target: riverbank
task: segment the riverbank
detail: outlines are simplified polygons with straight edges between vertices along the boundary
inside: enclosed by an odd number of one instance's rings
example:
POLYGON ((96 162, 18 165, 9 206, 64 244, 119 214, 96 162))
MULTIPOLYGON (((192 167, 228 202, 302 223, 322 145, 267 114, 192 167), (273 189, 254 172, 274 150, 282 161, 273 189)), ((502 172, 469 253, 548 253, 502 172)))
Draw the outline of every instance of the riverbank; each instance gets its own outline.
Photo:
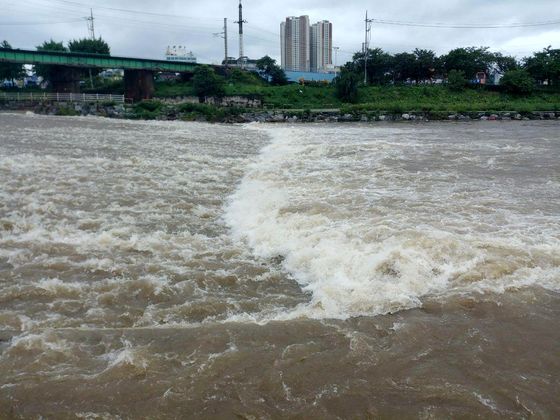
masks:
MULTIPOLYGON (((344 103, 337 97, 333 86, 317 83, 280 86, 271 86, 252 80, 230 80, 226 87, 226 96, 222 98, 207 97, 202 105, 194 93, 192 82, 158 82, 155 86, 155 99, 126 106, 109 102, 93 104, 71 103, 44 103, 0 102, 0 109, 25 109, 41 114, 66 115, 93 115, 114 118, 157 120, 179 120, 235 123, 256 121, 263 122, 335 122, 356 121, 459 120, 556 119, 560 110, 560 92, 550 87, 541 87, 528 95, 514 95, 503 92, 499 86, 472 87, 457 91, 441 85, 401 86, 397 85, 360 87, 356 103, 344 103)), ((122 86, 112 85, 107 87, 106 93, 120 92, 122 86)))
POLYGON ((525 120, 560 120, 560 111, 480 111, 464 112, 442 111, 410 111, 406 112, 367 110, 359 107, 311 110, 291 109, 277 110, 231 107, 219 107, 211 105, 187 103, 166 103, 154 100, 132 105, 109 103, 83 103, 7 102, 0 103, 0 111, 31 111, 37 114, 65 116, 88 116, 140 120, 174 121, 176 120, 221 123, 242 123, 255 122, 278 123, 304 123, 325 122, 329 123, 352 122, 406 121, 451 121, 488 120, 492 121, 525 120))
MULTIPOLYGON (((458 113, 480 111, 530 111, 560 110, 560 92, 550 88, 538 88, 530 95, 513 95, 500 91, 500 86, 484 87, 480 86, 467 88, 457 91, 442 85, 424 85, 412 86, 392 85, 359 87, 355 104, 343 103, 337 96, 334 86, 317 83, 294 84, 283 86, 272 86, 253 84, 233 83, 227 86, 225 100, 232 98, 244 98, 252 102, 259 101, 265 109, 326 109, 350 107, 376 111, 407 112, 412 110, 447 111, 458 113)), ((155 99, 162 101, 193 97, 195 93, 190 83, 170 82, 160 82, 155 85, 155 99)))
POLYGON ((31 111, 37 114, 67 116, 93 116, 122 119, 173 121, 175 120, 224 123, 237 123, 260 122, 274 123, 355 122, 403 121, 458 121, 481 120, 560 120, 560 111, 475 111, 469 112, 437 111, 412 111, 404 112, 360 109, 359 107, 315 110, 272 110, 232 107, 218 107, 210 105, 187 103, 168 103, 154 100, 132 105, 109 103, 52 103, 6 102, 0 103, 0 111, 31 111))

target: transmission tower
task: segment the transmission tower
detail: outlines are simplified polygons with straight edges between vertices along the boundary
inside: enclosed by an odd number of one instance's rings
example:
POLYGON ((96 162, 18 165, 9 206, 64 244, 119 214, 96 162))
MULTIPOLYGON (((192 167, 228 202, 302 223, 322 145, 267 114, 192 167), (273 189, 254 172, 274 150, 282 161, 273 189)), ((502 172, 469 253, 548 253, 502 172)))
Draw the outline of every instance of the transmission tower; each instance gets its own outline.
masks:
POLYGON ((245 58, 244 52, 243 33, 243 24, 245 23, 249 23, 245 20, 243 20, 242 5, 242 0, 239 0, 239 19, 240 20, 233 22, 238 24, 239 26, 239 58, 242 68, 245 58))
POLYGON ((95 35, 94 18, 92 9, 90 9, 90 16, 85 18, 87 22, 89 36, 91 39, 95 39, 95 35))

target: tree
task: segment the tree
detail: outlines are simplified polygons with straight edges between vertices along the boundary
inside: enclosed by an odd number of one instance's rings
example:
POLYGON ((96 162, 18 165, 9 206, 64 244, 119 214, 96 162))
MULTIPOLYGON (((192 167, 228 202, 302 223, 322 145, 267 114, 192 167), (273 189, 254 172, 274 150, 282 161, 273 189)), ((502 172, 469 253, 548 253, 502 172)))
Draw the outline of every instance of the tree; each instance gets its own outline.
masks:
POLYGON ((193 77, 193 86, 196 94, 199 98, 200 103, 204 102, 206 97, 213 96, 221 98, 225 95, 224 79, 216 74, 213 68, 202 64, 195 69, 193 77))
MULTIPOLYGON (((35 73, 39 76, 43 77, 44 80, 51 82, 58 72, 59 73, 61 70, 61 66, 51 65, 35 65, 34 67, 35 73)), ((67 48, 63 44, 62 42, 57 42, 51 39, 50 41, 46 41, 41 45, 36 47, 38 51, 49 51, 64 52, 68 52, 67 48)))
POLYGON ((420 81, 431 79, 436 72, 438 68, 438 58, 434 51, 430 50, 420 49, 414 49, 415 62, 415 66, 414 77, 417 83, 420 81))
POLYGON ((260 76, 267 80, 273 85, 284 85, 288 83, 287 77, 281 67, 276 64, 276 60, 273 59, 267 55, 256 61, 258 62, 256 64, 260 76))
POLYGON ((560 84, 560 49, 553 49, 549 46, 541 52, 534 53, 532 57, 524 59, 526 69, 532 77, 541 83, 546 83, 550 85, 555 85, 560 84))
MULTIPOLYGON (((24 76, 25 72, 22 64, 10 63, 0 63, 0 81, 5 80, 13 81, 14 79, 18 79, 24 76)), ((0 48, 12 49, 12 46, 5 40, 0 44, 0 48)))
POLYGON ((512 94, 523 95, 527 95, 533 92, 535 83, 535 80, 531 76, 527 70, 523 69, 519 69, 506 72, 500 81, 500 85, 504 87, 505 91, 512 94))
POLYGON ((242 70, 238 68, 234 68, 230 70, 227 79, 231 82, 237 84, 260 85, 264 83, 259 74, 255 72, 250 72, 242 70))
POLYGON ((357 102, 358 98, 358 86, 360 82, 360 77, 355 73, 343 66, 339 75, 333 81, 335 88, 336 95, 341 101, 346 102, 353 103, 357 102))
POLYGON ((96 39, 84 38, 85 39, 73 40, 68 43, 68 48, 70 52, 79 52, 93 54, 106 55, 110 55, 110 48, 108 44, 101 38, 96 39))
MULTIPOLYGON (((367 53, 367 74, 368 82, 372 84, 385 84, 391 81, 394 70, 394 60, 393 56, 385 52, 379 48, 374 49, 369 49, 367 53)), ((354 54, 352 63, 349 65, 354 73, 363 75, 365 54, 362 52, 354 54)))
POLYGON ((493 56, 494 62, 496 67, 500 72, 504 73, 509 71, 518 69, 519 65, 515 57, 511 56, 505 56, 500 53, 494 53, 493 56))
POLYGON ((443 57, 444 68, 447 73, 453 70, 463 71, 468 79, 473 79, 478 72, 488 73, 494 60, 493 54, 488 51, 488 47, 469 47, 467 48, 458 48, 450 51, 447 55, 443 57))
POLYGON ((413 53, 401 53, 394 55, 392 62, 394 81, 404 81, 411 79, 418 83, 432 78, 436 71, 438 66, 438 59, 435 53, 431 50, 415 49, 413 53))
POLYGON ((415 54, 403 52, 395 55, 393 61, 393 69, 392 71, 394 80, 400 82, 405 82, 409 79, 416 79, 416 58, 415 54))
MULTIPOLYGON (((70 52, 77 53, 83 53, 103 55, 110 56, 110 47, 101 37, 97 39, 85 38, 77 40, 73 40, 68 43, 68 48, 70 52)), ((99 74, 101 70, 96 68, 89 68, 85 69, 81 72, 82 76, 90 76, 95 76, 99 74)), ((92 86, 93 88, 93 81, 92 86)))
POLYGON ((448 87, 452 90, 459 91, 464 89, 468 82, 465 76, 465 72, 461 70, 451 70, 448 75, 448 87))

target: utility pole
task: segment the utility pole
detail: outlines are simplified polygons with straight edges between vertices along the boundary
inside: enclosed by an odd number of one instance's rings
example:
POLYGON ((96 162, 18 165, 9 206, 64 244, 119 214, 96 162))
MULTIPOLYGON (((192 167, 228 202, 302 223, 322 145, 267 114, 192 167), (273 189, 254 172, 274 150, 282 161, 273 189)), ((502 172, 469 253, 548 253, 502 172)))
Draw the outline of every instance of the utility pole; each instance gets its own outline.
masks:
MULTIPOLYGON (((90 7, 90 16, 86 18, 88 28, 89 36, 91 40, 95 40, 94 18, 92 9, 90 7)), ((94 86, 93 81, 92 71, 90 67, 88 70, 89 74, 90 84, 90 87, 93 89, 94 86)))
POLYGON ((369 47, 369 43, 371 35, 371 28, 373 20, 374 19, 368 19, 368 13, 366 9, 365 26, 365 31, 364 54, 364 85, 367 85, 367 66, 369 47))
POLYGON ((227 18, 224 18, 224 23, 223 32, 215 33, 214 32, 214 36, 218 37, 218 36, 223 38, 224 40, 224 64, 227 69, 228 65, 228 46, 227 25, 227 18))
POLYGON ((338 52, 340 48, 341 47, 333 47, 333 49, 335 53, 334 66, 336 70, 337 64, 337 60, 338 52))
POLYGON ((239 0, 239 19, 240 20, 233 22, 238 24, 239 26, 239 58, 242 69, 244 67, 243 64, 245 57, 244 53, 243 36, 243 23, 248 23, 247 21, 243 20, 242 7, 242 0, 239 0))
POLYGON ((227 18, 224 18, 224 49, 225 59, 225 63, 226 69, 228 66, 228 44, 227 25, 227 18))

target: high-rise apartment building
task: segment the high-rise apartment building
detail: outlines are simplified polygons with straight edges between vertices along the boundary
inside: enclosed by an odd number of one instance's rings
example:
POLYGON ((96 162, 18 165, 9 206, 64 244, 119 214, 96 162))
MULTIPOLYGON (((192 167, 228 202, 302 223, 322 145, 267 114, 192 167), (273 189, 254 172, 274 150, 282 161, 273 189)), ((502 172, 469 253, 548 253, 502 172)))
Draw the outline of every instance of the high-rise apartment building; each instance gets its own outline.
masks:
POLYGON ((283 69, 287 71, 314 72, 320 72, 329 69, 332 65, 332 24, 328 21, 322 21, 315 24, 310 27, 308 16, 300 16, 298 17, 287 17, 285 21, 281 23, 280 27, 281 49, 281 64, 283 69))
POLYGON ((318 72, 325 71, 331 67, 332 67, 332 23, 326 20, 312 24, 310 31, 310 68, 312 72, 318 72))
POLYGON ((310 29, 308 16, 300 16, 298 17, 287 17, 285 21, 281 23, 281 60, 282 68, 288 71, 299 71, 310 72, 310 29))

